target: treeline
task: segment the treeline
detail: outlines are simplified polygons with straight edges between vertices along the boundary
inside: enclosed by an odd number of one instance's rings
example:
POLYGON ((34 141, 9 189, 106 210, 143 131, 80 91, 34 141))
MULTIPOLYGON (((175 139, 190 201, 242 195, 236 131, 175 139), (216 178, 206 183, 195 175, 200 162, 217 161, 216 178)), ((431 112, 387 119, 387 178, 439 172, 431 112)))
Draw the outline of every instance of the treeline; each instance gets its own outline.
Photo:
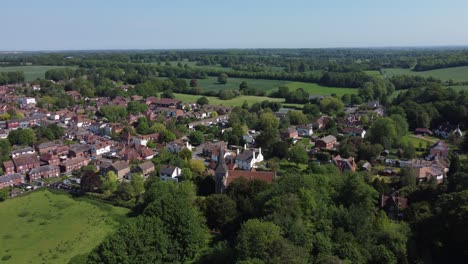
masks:
POLYGON ((413 70, 416 71, 425 71, 437 69, 453 67, 468 66, 468 51, 460 54, 454 55, 440 56, 429 58, 423 58, 419 59, 413 70))
POLYGON ((468 127, 468 94, 465 92, 457 92, 450 88, 445 88, 437 84, 432 84, 428 86, 412 89, 400 93, 393 103, 393 106, 388 109, 388 114, 401 114, 406 116, 411 129, 420 128, 436 128, 442 124, 450 124, 453 126, 460 125, 460 127, 468 127))
POLYGON ((0 85, 8 84, 19 83, 24 82, 25 79, 24 72, 20 71, 16 71, 14 72, 0 72, 0 85))

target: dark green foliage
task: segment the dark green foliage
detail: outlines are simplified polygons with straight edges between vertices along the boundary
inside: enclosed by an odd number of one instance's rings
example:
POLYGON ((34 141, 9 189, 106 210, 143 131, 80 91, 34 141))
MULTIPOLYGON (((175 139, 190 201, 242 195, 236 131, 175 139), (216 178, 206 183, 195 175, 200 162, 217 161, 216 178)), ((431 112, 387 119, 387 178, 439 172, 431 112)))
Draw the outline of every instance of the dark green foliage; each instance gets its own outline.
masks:
POLYGON ((49 140, 55 140, 60 139, 65 135, 65 131, 64 128, 56 124, 49 124, 51 125, 44 126, 40 126, 35 129, 35 134, 38 139, 45 138, 49 140))
POLYGON ((205 201, 205 214, 207 221, 207 223, 210 228, 219 230, 231 221, 237 216, 236 204, 231 198, 224 194, 214 194, 207 197, 205 201))
POLYGON ((193 131, 195 132, 190 133, 189 137, 191 144, 197 146, 203 143, 204 141, 204 136, 202 132, 198 131, 193 131))
POLYGON ((10 157, 9 157, 11 149, 11 145, 9 140, 7 139, 0 139, 0 155, 1 161, 6 161, 10 160, 10 157))
POLYGON ((33 129, 23 129, 21 128, 16 130, 11 131, 8 135, 8 139, 11 144, 24 145, 32 145, 36 140, 36 136, 33 129))
POLYGON ((139 101, 132 101, 128 103, 127 108, 127 112, 131 114, 144 113, 148 108, 148 106, 146 104, 138 102, 139 101))
POLYGON ((203 106, 204 105, 205 105, 209 104, 209 100, 205 97, 201 97, 197 99, 197 104, 199 104, 203 106))

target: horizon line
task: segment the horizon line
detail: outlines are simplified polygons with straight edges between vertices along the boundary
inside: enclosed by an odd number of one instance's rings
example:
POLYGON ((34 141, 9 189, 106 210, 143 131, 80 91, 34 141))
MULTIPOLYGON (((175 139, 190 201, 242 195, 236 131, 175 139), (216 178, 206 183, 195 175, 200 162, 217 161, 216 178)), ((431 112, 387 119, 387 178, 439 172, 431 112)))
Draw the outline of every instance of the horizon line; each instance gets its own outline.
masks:
POLYGON ((397 45, 393 46, 344 46, 324 47, 320 47, 284 48, 278 47, 264 48, 256 47, 248 48, 234 48, 236 47, 228 48, 113 48, 107 49, 103 48, 91 49, 49 49, 27 50, 0 50, 0 53, 45 53, 49 52, 53 53, 60 52, 85 52, 108 51, 173 51, 171 50, 180 51, 186 51, 209 50, 298 50, 341 49, 430 49, 453 48, 451 49, 460 48, 468 48, 468 44, 458 45, 454 45, 450 44, 448 45, 411 45, 401 46, 397 45))

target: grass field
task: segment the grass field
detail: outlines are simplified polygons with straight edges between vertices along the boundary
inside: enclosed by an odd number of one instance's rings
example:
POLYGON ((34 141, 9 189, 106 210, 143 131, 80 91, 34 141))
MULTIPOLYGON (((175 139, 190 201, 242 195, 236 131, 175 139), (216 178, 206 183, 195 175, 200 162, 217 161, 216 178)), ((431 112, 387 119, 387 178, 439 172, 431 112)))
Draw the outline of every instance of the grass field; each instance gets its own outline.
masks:
POLYGON ((76 260, 85 257, 101 240, 118 226, 119 219, 123 219, 128 210, 83 198, 75 199, 66 194, 57 194, 44 189, 0 203, 0 263, 67 263, 72 258, 76 260))
POLYGON ((303 88, 306 91, 311 94, 320 95, 328 95, 335 94, 339 96, 341 96, 345 94, 357 94, 359 89, 349 88, 325 87, 315 83, 293 82, 291 82, 285 85, 291 89, 289 90, 295 90, 299 88, 303 88))
MULTIPOLYGON (((198 86, 202 87, 204 91, 209 91, 213 90, 217 91, 226 89, 231 90, 238 90, 241 83, 243 81, 247 82, 248 86, 251 87, 263 90, 268 94, 272 92, 277 90, 279 86, 288 86, 291 91, 299 88, 303 88, 306 91, 311 94, 322 95, 327 95, 336 94, 340 96, 347 93, 352 94, 359 92, 357 89, 349 88, 345 88, 327 87, 314 83, 296 82, 276 80, 255 79, 237 78, 229 78, 227 84, 219 84, 217 81, 217 77, 209 77, 206 79, 201 79, 197 80, 198 86)), ((191 82, 187 78, 187 83, 191 82)))
MULTIPOLYGON (((10 67, 0 67, 0 72, 5 72, 22 71, 24 72, 26 81, 33 81, 37 79, 38 78, 44 78, 45 76, 45 72, 50 69, 57 68, 66 68, 62 66, 12 66, 10 67)), ((72 68, 74 67, 69 67, 72 68)))
MULTIPOLYGON (((217 97, 207 97, 209 101, 209 104, 213 105, 232 106, 241 106, 246 100, 250 107, 253 103, 260 102, 267 100, 273 102, 284 102, 284 100, 285 99, 254 96, 241 96, 228 100, 222 100, 217 97)), ((180 100, 183 102, 195 102, 199 98, 203 96, 201 95, 190 95, 186 94, 174 93, 176 99, 180 100)))
POLYGON ((443 81, 447 81, 451 79, 456 82, 468 81, 468 65, 463 67, 457 67, 440 69, 421 72, 415 72, 408 69, 383 69, 382 72, 384 76, 389 77, 396 75, 416 75, 420 76, 427 77, 431 76, 442 80, 443 81))
POLYGON ((437 142, 438 140, 437 138, 425 136, 417 136, 412 134, 408 134, 403 137, 402 138, 402 142, 406 144, 411 143, 416 148, 420 148, 418 147, 422 144, 423 147, 425 148, 428 142, 431 145, 437 142))

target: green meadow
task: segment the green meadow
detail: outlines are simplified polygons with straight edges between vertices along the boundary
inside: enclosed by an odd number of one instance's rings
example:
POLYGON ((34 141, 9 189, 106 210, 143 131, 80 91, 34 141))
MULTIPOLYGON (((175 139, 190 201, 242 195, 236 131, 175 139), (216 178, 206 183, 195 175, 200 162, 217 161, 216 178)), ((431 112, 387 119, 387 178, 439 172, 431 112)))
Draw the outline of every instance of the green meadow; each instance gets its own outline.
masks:
POLYGON ((433 76, 431 77, 437 78, 443 81, 447 81, 452 80, 458 82, 468 81, 468 66, 464 66, 462 67, 458 67, 446 68, 434 70, 419 72, 412 71, 409 69, 382 69, 382 73, 385 77, 389 77, 397 75, 415 75, 424 77, 428 77, 433 76))
MULTIPOLYGON (((59 68, 66 68, 63 66, 12 66, 10 67, 0 67, 0 72, 7 72, 22 71, 24 72, 26 81, 33 81, 37 79, 38 78, 44 78, 45 76, 45 72, 50 69, 59 68)), ((75 67, 71 67, 69 68, 73 68, 75 67)))
POLYGON ((73 198, 67 194, 54 192, 46 190, 40 190, 20 197, 16 197, 0 203, 0 263, 42 263, 46 264, 61 263, 82 263, 90 251, 101 242, 104 238, 118 227, 120 221, 124 219, 128 209, 121 208, 84 198, 73 198))
MULTIPOLYGON (((205 96, 209 99, 209 104, 213 105, 232 106, 232 107, 236 106, 240 106, 246 101, 250 105, 251 105, 257 102, 261 102, 267 100, 273 102, 284 102, 284 99, 278 98, 273 98, 257 96, 241 96, 228 100, 222 100, 216 97, 205 96)), ((174 93, 175 98, 185 103, 192 102, 196 102, 197 99, 204 95, 190 95, 186 94, 174 93)))

